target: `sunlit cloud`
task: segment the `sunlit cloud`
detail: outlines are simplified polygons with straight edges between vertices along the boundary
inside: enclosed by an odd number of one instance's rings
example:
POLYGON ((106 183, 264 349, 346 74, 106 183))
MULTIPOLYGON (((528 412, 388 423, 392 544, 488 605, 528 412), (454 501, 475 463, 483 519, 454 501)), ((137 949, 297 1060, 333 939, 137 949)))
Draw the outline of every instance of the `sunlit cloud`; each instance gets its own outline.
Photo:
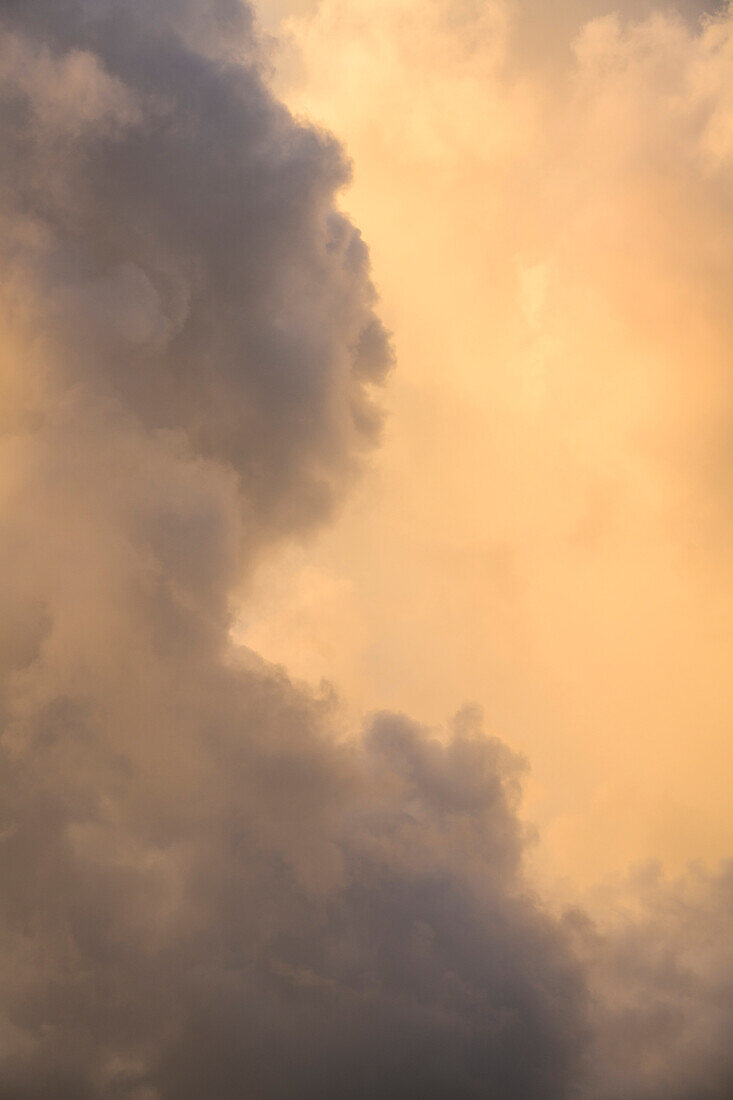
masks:
POLYGON ((730 716, 727 456, 729 81, 730 13, 700 22, 698 10, 616 13, 573 4, 553 23, 538 5, 332 1, 262 12, 278 48, 239 0, 7 0, 0 11, 0 376, 3 392, 0 420, 0 959, 0 1093, 9 1100, 281 1100, 339 1098, 724 1100, 731 1092, 731 867, 705 865, 730 849, 724 730, 730 716))

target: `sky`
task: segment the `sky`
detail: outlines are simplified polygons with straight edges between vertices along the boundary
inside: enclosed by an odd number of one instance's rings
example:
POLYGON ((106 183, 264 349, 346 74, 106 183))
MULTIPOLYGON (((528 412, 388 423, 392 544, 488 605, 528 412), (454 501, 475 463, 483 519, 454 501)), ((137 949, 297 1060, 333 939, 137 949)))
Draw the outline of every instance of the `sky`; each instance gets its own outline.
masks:
POLYGON ((341 200, 369 241, 382 314, 393 334, 399 363, 387 389, 385 440, 359 493, 319 541, 288 549, 261 572, 242 613, 242 638, 307 680, 329 679, 362 711, 389 705, 437 725, 467 700, 482 705, 489 726, 532 761, 532 811, 541 825, 549 870, 586 883, 654 855, 675 870, 691 859, 725 858, 733 840, 729 736, 733 699, 728 683, 733 631, 730 583, 729 348, 731 82, 725 22, 701 27, 702 5, 566 5, 328 1, 270 9, 280 20, 274 84, 296 111, 337 133, 353 160, 354 181, 341 200))
POLYGON ((504 0, 134 0, 0 0, 0 967, 0 1095, 3 1100, 299 1100, 727 1100, 733 1093, 733 815, 729 803, 732 690, 730 307, 733 246, 733 9, 696 3, 504 0))

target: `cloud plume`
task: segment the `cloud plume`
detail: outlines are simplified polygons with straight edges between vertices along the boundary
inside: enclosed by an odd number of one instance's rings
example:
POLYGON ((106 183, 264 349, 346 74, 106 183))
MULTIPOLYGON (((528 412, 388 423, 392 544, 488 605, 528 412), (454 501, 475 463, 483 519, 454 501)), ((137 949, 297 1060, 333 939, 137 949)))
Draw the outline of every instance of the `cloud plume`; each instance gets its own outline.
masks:
MULTIPOLYGON (((0 1094, 4 1100, 278 1100, 339 1097, 536 1098, 599 1096, 632 1024, 640 1050, 612 1096, 669 1097, 668 1077, 650 1074, 647 1054, 670 1035, 687 1036, 684 1100, 701 1097, 695 1059, 707 1050, 689 1021, 704 1008, 716 1058, 731 995, 705 960, 691 960, 687 986, 679 975, 682 931, 662 960, 641 966, 665 889, 657 884, 645 920, 603 933, 579 913, 558 920, 530 893, 521 869, 528 837, 518 815, 523 761, 483 731, 478 713, 463 709, 442 734, 386 711, 371 718, 359 743, 341 735, 337 702, 326 692, 311 692, 231 641, 232 593, 268 548, 329 518, 379 433, 378 388, 392 363, 389 342, 377 315, 365 246, 334 200, 349 171, 335 140, 294 120, 266 89, 250 11, 235 1, 5 0, 0 9, 0 319, 3 392, 0 491, 0 711, 1 715, 0 1094), (652 1001, 671 1004, 672 1031, 656 1028, 652 1001), (611 999, 614 980, 634 994, 627 1012, 611 999)), ((692 908, 715 950, 731 893, 727 877, 708 882, 692 908)))

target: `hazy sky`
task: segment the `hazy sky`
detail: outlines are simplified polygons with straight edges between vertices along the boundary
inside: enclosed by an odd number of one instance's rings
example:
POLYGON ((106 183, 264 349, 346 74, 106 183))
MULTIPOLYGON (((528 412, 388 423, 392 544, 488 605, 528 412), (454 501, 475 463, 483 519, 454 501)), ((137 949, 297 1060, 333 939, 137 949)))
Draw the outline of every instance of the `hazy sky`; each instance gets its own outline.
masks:
POLYGON ((733 9, 704 16, 700 6, 492 0, 334 0, 254 9, 236 0, 0 0, 0 1098, 12 1100, 726 1100, 733 1094, 733 874, 730 801, 731 497, 730 289, 733 263, 733 9))
POLYGON ((448 0, 326 0, 296 7, 275 57, 275 86, 298 110, 335 131, 354 160, 354 183, 342 200, 369 241, 382 314, 393 331, 399 366, 388 386, 385 442, 369 478, 335 527, 307 548, 289 549, 260 574, 242 617, 244 640, 308 680, 326 675, 360 710, 388 705, 438 723, 468 699, 482 705, 489 728, 528 754, 532 764, 531 805, 555 870, 588 880, 654 855, 676 868, 691 858, 718 858, 731 852, 733 821, 729 794, 733 607, 731 596, 730 368, 733 100, 727 21, 701 26, 702 5, 572 3, 453 3, 448 0))

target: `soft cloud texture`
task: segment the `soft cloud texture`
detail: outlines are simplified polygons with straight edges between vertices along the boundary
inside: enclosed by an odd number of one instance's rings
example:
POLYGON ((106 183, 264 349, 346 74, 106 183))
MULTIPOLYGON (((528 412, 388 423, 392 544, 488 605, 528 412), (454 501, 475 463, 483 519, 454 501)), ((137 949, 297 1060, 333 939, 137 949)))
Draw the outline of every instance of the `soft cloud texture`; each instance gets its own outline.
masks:
POLYGON ((361 442, 372 441, 379 422, 365 390, 383 375, 389 357, 378 321, 371 314, 365 250, 355 229, 332 208, 332 194, 348 177, 342 153, 332 140, 295 124, 264 90, 253 62, 239 66, 222 52, 251 49, 246 13, 237 5, 224 5, 220 19, 210 13, 209 55, 184 46, 180 35, 198 34, 198 5, 157 5, 154 16, 131 5, 33 4, 5 5, 3 158, 5 265, 34 340, 54 339, 57 384, 64 393, 78 385, 99 401, 120 401, 146 429, 176 431, 197 454, 232 467, 240 480, 251 542, 324 516, 348 475, 361 442))
POLYGON ((604 915, 602 934, 581 913, 569 914, 566 919, 576 932, 581 953, 585 955, 593 1001, 593 1029, 596 1041, 586 1092, 599 1100, 650 1100, 658 1098, 724 1100, 733 1091, 733 1063, 726 1038, 731 1028, 733 963, 730 932, 733 915, 733 866, 729 861, 716 875, 694 866, 679 880, 665 879, 656 865, 641 868, 621 891, 617 886, 594 900, 604 915))
MULTIPOLYGON (((617 1087, 638 1098, 670 1095, 650 1059, 674 1037, 681 1097, 698 1100, 704 1082, 727 1081, 718 1037, 730 1012, 730 982, 718 941, 729 901, 728 877, 710 878, 688 899, 689 919, 665 921, 676 895, 657 882, 620 930, 595 928, 581 913, 555 919, 528 888, 521 863, 529 837, 517 814, 523 762, 486 732, 470 707, 439 732, 387 711, 372 717, 359 741, 343 737, 338 705, 329 692, 312 693, 231 640, 232 598, 265 550, 327 518, 379 433, 372 391, 391 363, 359 234, 333 203, 348 174, 335 141, 293 120, 264 87, 249 11, 235 3, 6 0, 0 9, 2 352, 0 701, 2 730, 0 1093, 5 1100, 222 1100, 336 1097, 595 1097, 618 1067, 632 1023, 640 1048, 617 1087), (713 958, 686 959, 690 930, 703 929, 713 958), (675 1012, 672 1031, 656 1026, 653 1005, 662 1000, 675 1012), (661 921, 669 942, 664 959, 646 958, 661 921), (614 981, 631 997, 631 1008, 616 1004, 614 981)), ((527 272, 523 286, 529 316, 542 309, 543 275, 527 272)))
POLYGON ((324 517, 379 427, 368 386, 381 380, 390 360, 358 234, 332 205, 347 174, 335 142, 295 123, 261 85, 246 11, 188 5, 7 4, 2 23, 4 343, 2 707, 3 711, 2 947, 5 979, 0 1088, 6 1098, 320 1096, 395 1094, 417 1086, 423 1095, 479 1095, 489 1074, 505 1094, 546 1095, 560 1087, 574 1058, 582 982, 557 929, 523 892, 517 876, 523 840, 514 812, 517 762, 463 716, 449 745, 440 745, 404 719, 375 719, 363 748, 338 743, 333 703, 300 690, 229 643, 229 595, 264 544, 324 517))
POLYGON ((289 24, 277 80, 289 103, 342 135, 358 169, 343 203, 367 235, 400 366, 387 395, 391 413, 375 479, 313 550, 294 549, 259 575, 256 597, 242 611, 243 640, 304 676, 332 678, 365 707, 388 706, 436 723, 461 699, 480 699, 490 723, 533 761, 532 812, 542 822, 543 860, 555 874, 588 881, 654 854, 674 873, 695 857, 718 860, 733 850, 733 819, 729 794, 733 609, 730 580, 730 239, 731 15, 726 7, 704 20, 698 3, 572 3, 328 0, 289 24))

